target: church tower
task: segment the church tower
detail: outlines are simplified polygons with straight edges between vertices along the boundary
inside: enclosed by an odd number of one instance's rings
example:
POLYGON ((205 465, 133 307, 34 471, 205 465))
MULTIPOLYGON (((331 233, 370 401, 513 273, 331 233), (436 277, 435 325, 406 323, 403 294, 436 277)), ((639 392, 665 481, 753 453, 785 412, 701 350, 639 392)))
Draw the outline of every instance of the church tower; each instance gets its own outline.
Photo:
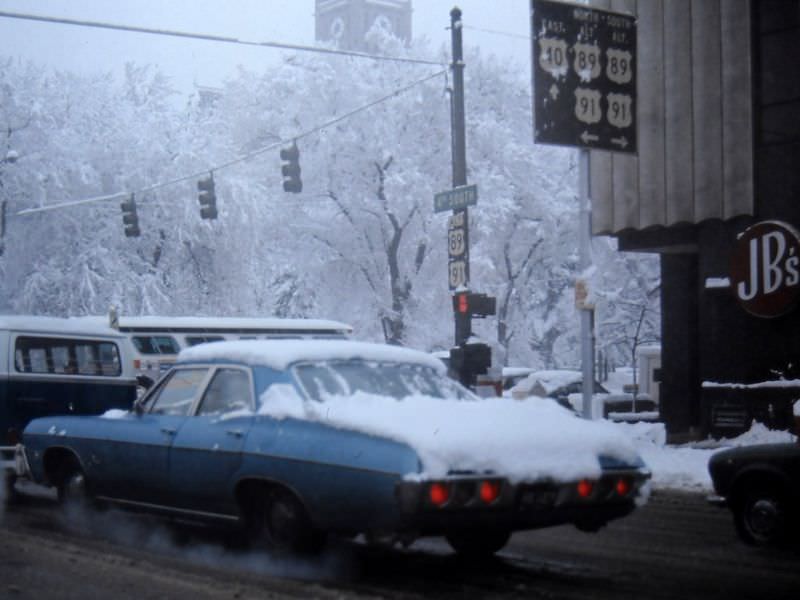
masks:
POLYGON ((316 0, 316 41, 335 41, 340 49, 360 51, 365 50, 365 35, 376 23, 407 43, 412 39, 411 24, 411 0, 316 0))

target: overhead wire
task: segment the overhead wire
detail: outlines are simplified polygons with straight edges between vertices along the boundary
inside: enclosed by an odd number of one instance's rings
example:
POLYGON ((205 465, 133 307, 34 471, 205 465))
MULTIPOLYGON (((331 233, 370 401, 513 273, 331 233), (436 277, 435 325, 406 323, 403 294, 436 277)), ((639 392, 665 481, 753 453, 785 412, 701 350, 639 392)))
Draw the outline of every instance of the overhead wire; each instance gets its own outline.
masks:
POLYGON ((73 19, 40 15, 0 11, 0 18, 9 18, 42 22, 56 24, 105 29, 137 33, 177 37, 242 45, 264 47, 347 56, 367 59, 441 66, 441 62, 415 58, 380 55, 330 48, 265 41, 260 42, 219 35, 159 29, 111 23, 73 19))
POLYGON ((532 39, 532 37, 528 35, 520 34, 498 30, 483 28, 472 26, 466 25, 462 25, 462 28, 465 29, 498 35, 529 41, 529 43, 532 39))
POLYGON ((221 170, 249 160, 264 153, 289 143, 312 135, 352 117, 375 106, 402 94, 432 79, 447 73, 446 68, 414 81, 364 105, 358 107, 312 128, 285 139, 281 139, 268 145, 223 163, 205 168, 199 171, 138 189, 78 200, 68 201, 35 208, 30 208, 17 212, 12 216, 24 216, 47 211, 122 198, 132 194, 142 194, 154 191, 161 188, 198 178, 208 173, 221 170))

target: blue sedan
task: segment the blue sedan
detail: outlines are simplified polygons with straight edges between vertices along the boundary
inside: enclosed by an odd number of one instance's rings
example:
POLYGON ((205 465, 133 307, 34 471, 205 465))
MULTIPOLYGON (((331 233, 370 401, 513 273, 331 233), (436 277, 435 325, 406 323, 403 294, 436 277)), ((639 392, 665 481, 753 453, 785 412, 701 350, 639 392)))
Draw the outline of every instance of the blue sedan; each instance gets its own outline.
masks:
POLYGON ((329 534, 391 539, 408 543, 421 536, 444 536, 459 554, 487 555, 502 549, 513 531, 569 523, 589 532, 631 512, 646 494, 648 472, 634 450, 605 424, 582 421, 555 404, 479 398, 447 377, 441 362, 425 353, 391 346, 334 340, 256 340, 205 344, 182 351, 177 363, 129 412, 117 410, 98 417, 53 416, 32 421, 26 429, 18 463, 34 482, 55 487, 64 502, 100 501, 190 519, 229 522, 249 538, 262 540, 277 550, 318 551, 329 534))

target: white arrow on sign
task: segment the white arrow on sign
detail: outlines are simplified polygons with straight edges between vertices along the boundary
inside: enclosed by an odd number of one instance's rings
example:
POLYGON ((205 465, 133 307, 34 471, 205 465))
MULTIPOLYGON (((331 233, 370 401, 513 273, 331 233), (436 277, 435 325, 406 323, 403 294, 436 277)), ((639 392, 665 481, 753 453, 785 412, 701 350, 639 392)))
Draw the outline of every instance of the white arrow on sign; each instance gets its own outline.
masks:
POLYGON ((624 136, 619 137, 621 138, 613 138, 609 141, 614 144, 619 145, 623 150, 628 144, 628 142, 626 137, 624 136))
POLYGON ((599 140, 599 136, 593 134, 589 134, 588 131, 584 130, 585 131, 581 134, 580 139, 586 144, 587 144, 591 142, 595 142, 599 140))
POLYGON ((556 84, 552 84, 552 85, 549 89, 549 94, 554 101, 557 100, 559 94, 559 90, 556 84))

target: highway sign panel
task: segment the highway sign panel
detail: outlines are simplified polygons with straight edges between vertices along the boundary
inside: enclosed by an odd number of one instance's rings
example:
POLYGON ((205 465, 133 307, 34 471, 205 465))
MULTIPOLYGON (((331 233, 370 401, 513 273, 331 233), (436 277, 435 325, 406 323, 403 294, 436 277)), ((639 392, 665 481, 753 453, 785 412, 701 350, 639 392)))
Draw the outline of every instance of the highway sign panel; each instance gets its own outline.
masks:
POLYGON ((547 0, 531 0, 532 54, 534 121, 534 142, 631 153, 636 153, 636 18, 629 15, 547 0))

